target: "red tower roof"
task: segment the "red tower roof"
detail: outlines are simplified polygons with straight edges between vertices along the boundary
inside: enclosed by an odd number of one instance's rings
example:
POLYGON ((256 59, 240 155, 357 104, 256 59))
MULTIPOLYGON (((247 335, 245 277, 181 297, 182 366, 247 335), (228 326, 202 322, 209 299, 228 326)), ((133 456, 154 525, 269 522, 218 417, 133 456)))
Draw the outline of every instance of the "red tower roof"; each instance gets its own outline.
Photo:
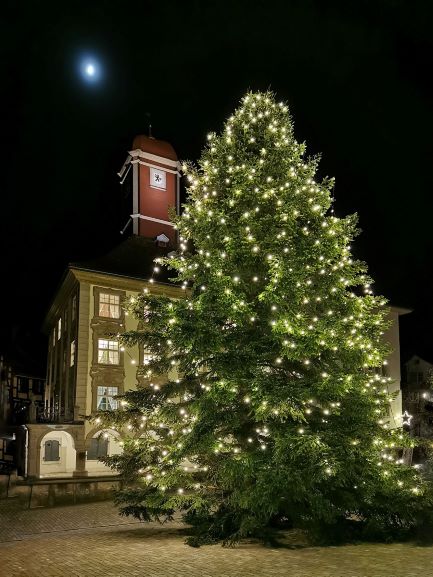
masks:
POLYGON ((171 144, 165 141, 156 139, 145 135, 138 135, 134 138, 132 146, 132 150, 136 150, 138 149, 142 151, 169 159, 174 161, 178 160, 177 154, 171 144))

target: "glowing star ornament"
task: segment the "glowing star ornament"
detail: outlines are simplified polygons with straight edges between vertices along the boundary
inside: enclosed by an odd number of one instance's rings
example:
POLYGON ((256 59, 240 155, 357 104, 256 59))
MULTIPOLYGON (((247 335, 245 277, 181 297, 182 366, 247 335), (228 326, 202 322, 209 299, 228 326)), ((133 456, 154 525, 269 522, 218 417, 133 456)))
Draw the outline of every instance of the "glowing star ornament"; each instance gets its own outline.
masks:
POLYGON ((410 415, 407 410, 402 414, 402 426, 410 426, 413 415, 410 415))

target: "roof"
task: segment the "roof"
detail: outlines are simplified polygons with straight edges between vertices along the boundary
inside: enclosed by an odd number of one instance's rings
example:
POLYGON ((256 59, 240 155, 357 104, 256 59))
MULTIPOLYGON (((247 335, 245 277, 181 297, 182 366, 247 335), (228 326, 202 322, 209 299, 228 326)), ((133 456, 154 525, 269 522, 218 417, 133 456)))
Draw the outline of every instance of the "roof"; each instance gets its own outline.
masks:
POLYGON ((157 246, 154 240, 135 235, 132 235, 104 255, 96 258, 81 262, 70 263, 70 268, 119 276, 143 280, 149 280, 153 275, 155 281, 160 282, 168 282, 169 277, 174 276, 174 271, 167 271, 164 266, 157 275, 153 274, 154 263, 154 259, 160 257, 165 256, 174 248, 157 246))
POLYGON ((406 365, 416 360, 421 361, 425 363, 433 366, 433 363, 418 355, 414 354, 409 359, 409 360, 404 363, 406 365))
POLYGON ((399 317, 400 316, 405 315, 413 312, 413 309, 411 309, 404 307, 397 306, 393 304, 389 303, 388 307, 389 306, 393 312, 397 313, 399 317))
POLYGON ((173 147, 170 143, 166 141, 160 140, 144 135, 138 135, 134 138, 132 146, 132 150, 140 150, 151 154, 169 159, 175 161, 179 160, 173 147))

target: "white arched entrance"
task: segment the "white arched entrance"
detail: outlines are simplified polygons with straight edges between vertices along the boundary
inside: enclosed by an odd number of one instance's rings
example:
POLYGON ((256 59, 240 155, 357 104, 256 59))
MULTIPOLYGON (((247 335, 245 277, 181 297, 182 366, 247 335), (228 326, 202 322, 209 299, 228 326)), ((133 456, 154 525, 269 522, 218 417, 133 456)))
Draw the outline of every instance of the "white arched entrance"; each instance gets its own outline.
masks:
POLYGON ((46 434, 42 439, 40 445, 40 477, 72 476, 76 463, 76 453, 74 440, 71 434, 65 431, 59 430, 54 430, 46 434))
POLYGON ((108 475, 114 475, 117 473, 98 459, 102 457, 120 454, 124 451, 121 444, 121 437, 117 431, 110 429, 92 431, 87 438, 86 455, 86 469, 88 472, 89 476, 108 475))

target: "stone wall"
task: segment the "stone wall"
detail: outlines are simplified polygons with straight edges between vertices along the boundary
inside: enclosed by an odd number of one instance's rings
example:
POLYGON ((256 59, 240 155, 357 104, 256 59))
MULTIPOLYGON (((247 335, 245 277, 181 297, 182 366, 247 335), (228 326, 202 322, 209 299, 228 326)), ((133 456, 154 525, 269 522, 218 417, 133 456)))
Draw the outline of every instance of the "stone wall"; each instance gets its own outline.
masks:
POLYGON ((119 489, 122 482, 120 478, 62 479, 27 481, 13 475, 0 475, 0 498, 12 498, 17 500, 22 504, 22 508, 50 507, 59 505, 74 504, 112 499, 114 490, 119 489))

